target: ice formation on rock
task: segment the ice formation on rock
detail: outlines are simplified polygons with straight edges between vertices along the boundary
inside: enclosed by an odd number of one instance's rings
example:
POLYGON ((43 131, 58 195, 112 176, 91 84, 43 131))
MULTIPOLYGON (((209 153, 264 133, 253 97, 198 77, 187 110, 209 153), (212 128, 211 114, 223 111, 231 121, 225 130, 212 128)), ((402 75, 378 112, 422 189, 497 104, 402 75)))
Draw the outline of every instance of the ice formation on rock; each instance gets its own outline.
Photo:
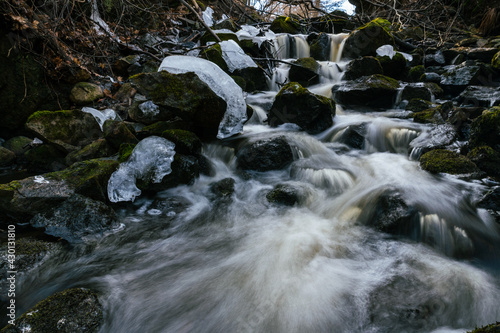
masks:
MULTIPOLYGON (((394 58, 392 57, 399 51, 394 50, 394 48, 393 46, 388 44, 389 45, 384 45, 380 47, 376 50, 376 54, 379 56, 383 57, 384 56, 389 56, 390 59, 394 58)), ((407 61, 411 61, 413 60, 413 56, 409 54, 402 52, 398 52, 400 53, 404 56, 407 61)))
POLYGON ((115 111, 111 109, 106 109, 102 111, 100 111, 96 109, 88 107, 83 107, 81 111, 83 112, 92 114, 102 130, 104 122, 109 119, 112 120, 121 120, 121 118, 117 115, 115 111))
POLYGON ((111 202, 128 201, 132 201, 141 194, 141 190, 136 186, 136 179, 158 183, 162 181, 163 177, 171 173, 171 164, 174 158, 175 152, 175 144, 170 141, 160 137, 152 136, 144 139, 137 144, 132 153, 128 161, 121 164, 117 171, 112 174, 108 182, 108 197, 111 202))
POLYGON ((194 72, 205 83, 220 97, 225 100, 227 104, 227 108, 219 127, 217 138, 223 139, 242 132, 243 124, 247 119, 246 110, 246 105, 242 90, 229 75, 222 70, 214 63, 204 59, 187 56, 169 56, 163 60, 158 70, 159 71, 165 70, 173 74, 177 74, 189 72, 194 72))
POLYGON ((222 56, 227 65, 230 72, 234 72, 235 70, 240 69, 251 67, 258 67, 256 63, 252 59, 251 57, 247 55, 239 45, 233 40, 224 41, 220 43, 221 48, 222 52, 222 56))

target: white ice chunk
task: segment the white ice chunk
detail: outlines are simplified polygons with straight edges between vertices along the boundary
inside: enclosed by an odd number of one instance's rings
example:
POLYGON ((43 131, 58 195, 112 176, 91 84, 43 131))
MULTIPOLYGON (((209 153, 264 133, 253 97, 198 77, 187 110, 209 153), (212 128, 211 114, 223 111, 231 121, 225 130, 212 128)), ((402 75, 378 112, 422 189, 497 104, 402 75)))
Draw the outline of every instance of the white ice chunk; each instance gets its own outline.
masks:
POLYGON ((248 38, 255 37, 260 33, 260 30, 257 28, 253 26, 247 25, 243 25, 240 30, 236 32, 236 34, 240 40, 240 37, 248 38))
POLYGON ((205 59, 186 56, 169 56, 164 59, 159 67, 158 71, 164 70, 174 74, 193 72, 219 96, 227 102, 227 108, 223 118, 219 126, 217 138, 223 139, 239 133, 243 130, 243 123, 247 120, 246 109, 246 105, 242 90, 229 75, 222 70, 215 64, 205 59))
POLYGON ((34 182, 39 183, 49 183, 48 179, 47 181, 43 176, 35 176, 34 178, 34 182))
POLYGON ((247 55, 237 43, 233 40, 224 41, 220 43, 221 48, 222 52, 222 56, 227 65, 230 72, 234 72, 235 70, 240 69, 251 67, 258 67, 251 57, 247 55))
POLYGON ((214 10, 210 7, 207 7, 205 11, 203 11, 202 16, 204 22, 210 27, 214 24, 213 17, 214 10))
POLYGON ((106 109, 102 111, 100 111, 96 109, 88 107, 83 107, 81 111, 83 112, 92 114, 102 130, 104 122, 109 119, 112 120, 120 120, 120 118, 113 109, 106 109))
POLYGON ((159 114, 160 110, 158 106, 151 101, 148 101, 144 102, 139 105, 139 109, 143 112, 143 114, 147 116, 151 116, 151 117, 156 115, 159 114))
MULTIPOLYGON (((394 47, 391 45, 383 45, 376 50, 377 55, 382 57, 385 56, 389 56, 390 59, 394 58, 392 57, 399 51, 394 50, 394 47)), ((413 60, 413 56, 409 54, 402 52, 398 52, 400 53, 404 56, 407 61, 411 61, 413 60)))
POLYGON ((136 187, 136 179, 139 179, 156 183, 162 182, 163 177, 171 173, 171 164, 174 158, 175 152, 175 144, 161 137, 151 136, 140 141, 134 149, 128 161, 121 164, 117 171, 112 174, 108 182, 108 197, 111 202, 128 201, 132 201, 141 194, 141 190, 136 187))

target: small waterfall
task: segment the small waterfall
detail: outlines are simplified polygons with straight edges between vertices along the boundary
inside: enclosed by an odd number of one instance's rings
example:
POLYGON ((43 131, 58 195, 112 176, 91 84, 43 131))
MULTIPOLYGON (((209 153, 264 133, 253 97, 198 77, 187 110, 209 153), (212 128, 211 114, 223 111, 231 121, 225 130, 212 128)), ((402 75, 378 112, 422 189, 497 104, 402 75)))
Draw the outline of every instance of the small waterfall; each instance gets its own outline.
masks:
POLYGON ((377 119, 368 126, 367 133, 365 140, 365 146, 368 152, 383 152, 387 151, 405 155, 409 154, 410 150, 410 143, 419 136, 420 131, 416 128, 401 127, 398 121, 389 121, 386 119, 377 119))
POLYGON ((271 48, 271 52, 273 56, 278 59, 302 58, 310 56, 310 48, 306 40, 306 35, 298 35, 280 34, 272 41, 271 48))
POLYGON ((330 61, 335 62, 340 62, 346 38, 347 38, 348 34, 346 33, 342 33, 338 34, 329 34, 330 42, 330 61))

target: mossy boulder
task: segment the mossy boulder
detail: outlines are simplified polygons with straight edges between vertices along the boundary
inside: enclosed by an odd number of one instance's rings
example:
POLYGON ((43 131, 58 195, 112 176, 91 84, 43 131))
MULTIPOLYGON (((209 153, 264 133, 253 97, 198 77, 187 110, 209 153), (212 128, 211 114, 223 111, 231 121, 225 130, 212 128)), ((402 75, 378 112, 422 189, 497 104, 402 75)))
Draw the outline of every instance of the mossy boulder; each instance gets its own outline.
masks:
POLYGON ((118 161, 120 163, 122 163, 128 160, 132 153, 134 148, 135 148, 136 144, 126 143, 120 144, 118 161))
POLYGON ((369 76, 375 74, 383 74, 383 69, 378 59, 374 57, 370 56, 366 56, 361 58, 355 59, 350 62, 346 71, 344 75, 343 79, 348 80, 354 80, 360 78, 364 76, 369 76))
POLYGON ((414 98, 409 100, 408 104, 406 105, 405 110, 408 111, 419 112, 431 109, 433 105, 430 101, 422 99, 416 98, 414 98))
POLYGON ((239 29, 236 22, 233 20, 229 18, 227 19, 225 19, 220 22, 217 23, 212 26, 212 29, 216 30, 220 30, 225 29, 235 32, 239 30, 239 29))
POLYGON ((310 41, 310 53, 311 57, 319 61, 330 61, 330 39, 327 33, 322 32, 310 41))
POLYGON ((214 44, 200 53, 200 57, 201 57, 214 63, 220 67, 221 69, 227 73, 230 73, 227 65, 224 59, 223 59, 221 46, 218 44, 214 44))
POLYGON ((243 90, 247 92, 264 91, 268 90, 268 86, 266 77, 262 68, 258 67, 246 67, 248 68, 239 69, 235 70, 233 74, 243 78, 245 82, 243 90))
POLYGON ((296 82, 291 82, 283 87, 276 96, 268 116, 268 122, 270 126, 275 127, 281 124, 288 123, 295 123, 308 133, 315 134, 325 130, 333 125, 333 116, 335 116, 335 103, 332 99, 322 96, 314 94, 296 82))
POLYGON ((141 140, 149 136, 161 136, 162 133, 167 130, 181 129, 186 130, 191 130, 193 125, 183 120, 179 117, 175 117, 175 118, 169 121, 159 121, 154 123, 150 125, 145 126, 137 132, 137 137, 141 140))
POLYGON ((401 98, 404 100, 420 99, 421 100, 431 101, 432 99, 432 94, 430 90, 422 84, 409 84, 404 87, 401 98))
POLYGON ((378 74, 367 77, 363 77, 353 81, 349 81, 342 85, 333 88, 334 98, 338 103, 348 106, 361 106, 377 108, 389 108, 393 106, 400 86, 398 81, 389 77, 378 74))
POLYGON ((468 333, 499 333, 500 331, 500 322, 496 322, 495 324, 491 324, 477 328, 471 331, 466 332, 468 333))
POLYGON ((17 136, 12 138, 11 138, 3 143, 3 146, 13 152, 18 156, 19 156, 25 153, 29 148, 29 146, 33 140, 33 139, 23 136, 17 136))
POLYGON ((432 173, 464 174, 471 174, 478 173, 479 171, 478 167, 470 160, 466 157, 455 152, 444 149, 436 149, 423 154, 420 159, 420 165, 423 169, 432 173))
POLYGON ((192 126, 194 132, 199 136, 203 138, 215 138, 218 132, 219 125, 226 111, 227 103, 212 91, 209 86, 199 79, 197 75, 191 72, 183 74, 172 74, 165 71, 153 73, 144 73, 131 77, 131 81, 135 84, 139 92, 151 99, 158 108, 158 113, 145 115, 144 113, 135 112, 131 109, 128 114, 133 120, 147 124, 152 124, 158 121, 171 121, 178 117, 192 126))
POLYGON ((279 16, 271 23, 270 30, 271 30, 276 33, 281 33, 296 34, 300 33, 300 23, 294 19, 290 17, 283 16, 279 16))
POLYGON ((491 67, 495 70, 500 71, 500 52, 497 52, 494 56, 491 61, 491 67))
POLYGON ((14 163, 16 159, 16 154, 13 152, 4 147, 0 146, 0 167, 8 166, 14 163))
POLYGON ((492 147, 496 151, 500 152, 500 107, 495 107, 486 111, 472 122, 471 126, 469 143, 471 147, 479 147, 484 145, 492 147))
POLYGON ((61 111, 39 111, 31 115, 25 125, 26 129, 30 130, 34 135, 40 138, 45 142, 49 142, 55 145, 65 152, 71 152, 79 149, 98 139, 102 135, 101 130, 97 122, 91 114, 83 112, 79 110, 63 110, 61 111))
POLYGON ((213 183, 211 184, 210 185, 210 191, 218 198, 226 198, 231 197, 235 190, 235 181, 233 178, 229 177, 213 183))
MULTIPOLYGON (((237 35, 233 33, 216 33, 217 37, 218 36, 221 41, 222 41, 232 40, 239 44, 239 41, 237 35)), ((208 43, 213 42, 217 42, 217 41, 213 35, 207 32, 201 37, 200 41, 201 45, 205 46, 208 43)))
POLYGON ((421 111, 415 112, 413 116, 413 121, 417 123, 428 124, 441 124, 445 123, 441 115, 437 109, 437 107, 432 108, 421 111))
POLYGON ((104 122, 103 127, 103 131, 104 137, 109 144, 117 151, 122 143, 126 143, 137 144, 139 141, 135 136, 129 129, 128 127, 123 121, 111 120, 109 119, 104 122))
POLYGON ((81 288, 75 288, 59 292, 45 299, 37 304, 31 309, 16 319, 14 325, 9 325, 2 329, 1 333, 19 333, 24 332, 26 327, 30 327, 30 332, 35 333, 57 332, 66 333, 84 332, 93 333, 97 333, 104 322, 103 308, 98 299, 98 295, 93 291, 81 288))
POLYGON ((406 64, 406 60, 404 56, 400 53, 396 52, 392 58, 388 56, 377 57, 383 69, 383 74, 390 77, 397 79, 401 79, 405 76, 406 64))
POLYGON ((304 87, 307 87, 319 83, 319 77, 318 72, 320 65, 311 56, 306 58, 301 58, 293 62, 293 66, 291 66, 289 73, 289 80, 292 82, 297 82, 304 87))
POLYGON ((253 57, 265 57, 265 52, 263 52, 259 46, 259 44, 249 39, 244 39, 239 41, 239 43, 241 47, 246 54, 248 54, 253 57))
POLYGON ((65 159, 67 165, 69 166, 77 162, 94 159, 112 156, 116 151, 105 139, 99 139, 86 146, 79 150, 73 152, 67 155, 65 159))
POLYGON ((92 83, 86 82, 78 82, 72 89, 70 95, 70 100, 74 103, 78 105, 86 105, 91 103, 99 99, 105 97, 102 88, 98 85, 92 83))
POLYGON ((389 21, 379 18, 377 18, 352 32, 347 38, 344 46, 343 57, 349 59, 354 59, 360 56, 368 56, 375 55, 377 49, 381 46, 389 44, 394 46, 394 39, 389 30, 391 25, 389 21))
POLYGON ((238 168, 245 170, 265 171, 282 169, 288 166, 294 159, 292 148, 283 135, 271 138, 257 141, 250 143, 239 149, 236 156, 238 168))
POLYGON ((51 144, 43 144, 38 146, 33 147, 23 154, 22 158, 23 162, 27 164, 27 169, 31 172, 38 173, 42 173, 62 170, 67 167, 65 160, 66 154, 59 149, 55 146, 51 144))
POLYGON ((187 155, 198 155, 201 153, 202 145, 201 140, 192 132, 179 129, 172 130, 167 130, 163 132, 161 136, 166 139, 174 143, 176 153, 187 155))
POLYGON ((266 198, 268 201, 270 203, 287 206, 293 206, 299 202, 299 191, 296 187, 286 184, 278 184, 270 191, 266 194, 266 198))
POLYGON ((472 149, 467 155, 467 159, 468 158, 478 166, 481 170, 485 171, 487 175, 495 177, 500 177, 500 152, 495 151, 491 147, 487 146, 483 146, 472 149))
POLYGON ((425 73, 425 69, 423 65, 419 65, 417 66, 411 67, 409 70, 408 76, 408 80, 411 82, 419 82, 421 77, 425 73))

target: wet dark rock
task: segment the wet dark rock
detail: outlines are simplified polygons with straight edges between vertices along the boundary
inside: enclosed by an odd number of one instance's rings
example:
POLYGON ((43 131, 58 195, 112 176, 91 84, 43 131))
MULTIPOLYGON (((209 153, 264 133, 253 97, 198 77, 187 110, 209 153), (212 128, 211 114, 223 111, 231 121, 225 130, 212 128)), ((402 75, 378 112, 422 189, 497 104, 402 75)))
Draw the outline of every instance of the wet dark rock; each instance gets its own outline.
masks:
POLYGON ((244 91, 248 92, 261 91, 268 90, 268 86, 267 82, 266 77, 263 70, 259 67, 247 67, 249 68, 238 69, 234 71, 234 74, 242 77, 245 81, 245 87, 244 91))
POLYGON ((229 74, 229 69, 226 62, 223 57, 222 47, 218 44, 214 44, 204 50, 200 53, 200 57, 201 57, 214 63, 218 66, 224 71, 229 74))
POLYGON ((49 142, 58 147, 63 151, 70 152, 77 150, 87 145, 101 137, 102 133, 100 128, 97 122, 91 114, 83 112, 79 110, 66 110, 64 111, 39 111, 30 116, 25 125, 27 129, 34 133, 34 134, 45 142, 49 142))
POLYGON ((308 133, 315 134, 325 130, 333 125, 333 117, 335 114, 335 103, 331 99, 318 95, 314 94, 296 82, 291 82, 282 88, 276 97, 268 116, 268 122, 270 126, 275 127, 284 123, 295 123, 308 133))
POLYGON ((421 153, 425 153, 431 150, 443 148, 447 147, 455 141, 458 135, 454 127, 450 124, 441 124, 431 128, 428 132, 423 133, 418 137, 411 142, 411 147, 418 149, 421 153))
POLYGON ((463 105, 489 107, 496 106, 500 104, 500 87, 473 86, 468 86, 460 95, 457 101, 463 105))
POLYGON ((500 222, 500 187, 496 187, 488 192, 479 202, 477 205, 478 208, 482 208, 487 210, 495 219, 499 224, 500 222))
POLYGON ((442 66, 446 64, 446 60, 444 55, 442 51, 441 52, 440 50, 433 54, 427 54, 425 57, 425 65, 428 66, 442 66))
POLYGON ((118 226, 117 217, 113 209, 103 203, 75 193, 60 205, 52 208, 42 213, 38 213, 30 220, 30 224, 37 228, 44 228, 46 234, 62 238, 72 243, 79 243, 88 239, 93 239, 118 226))
POLYGON ((195 156, 185 155, 176 153, 173 161, 171 165, 172 172, 164 177, 160 183, 153 183, 149 181, 137 180, 137 187, 146 192, 152 192, 154 193, 181 185, 188 185, 193 184, 200 174, 200 166, 198 160, 195 156))
POLYGON ((26 327, 30 327, 30 332, 35 333, 55 332, 68 333, 82 332, 97 333, 104 322, 103 308, 98 299, 98 295, 93 291, 81 288, 75 288, 59 292, 51 296, 40 302, 34 307, 24 314, 15 320, 15 324, 6 326, 2 331, 4 333, 19 333, 24 332, 26 327))
POLYGON ((171 121, 178 117, 190 125, 195 133, 202 138, 209 137, 215 138, 218 132, 218 127, 225 113, 227 105, 225 101, 214 93, 209 86, 200 80, 197 75, 193 73, 177 74, 171 74, 163 70, 162 72, 141 74, 131 77, 131 81, 136 85, 138 91, 152 100, 158 107, 158 111, 152 110, 151 112, 146 108, 142 108, 148 112, 140 111, 139 106, 130 109, 129 116, 134 120, 146 124, 152 124, 158 121, 171 121))
POLYGON ((123 57, 119 59, 113 64, 113 71, 119 75, 126 77, 129 75, 129 67, 135 64, 138 64, 141 59, 141 55, 128 55, 130 56, 123 57))
POLYGON ((240 149, 236 155, 239 168, 245 170, 265 171, 282 169, 288 166, 294 160, 292 148, 284 136, 278 136, 273 138, 257 141, 249 144, 240 149))
POLYGON ((34 147, 25 152, 21 159, 24 165, 25 163, 27 168, 30 172, 39 173, 44 173, 48 172, 59 171, 66 168, 67 166, 65 159, 67 153, 63 153, 58 147, 50 144, 42 144, 34 147))
POLYGON ((200 139, 192 132, 178 129, 173 130, 167 130, 163 132, 161 136, 175 144, 175 149, 176 153, 187 155, 199 155, 201 152, 202 144, 200 139))
POLYGON ((402 99, 405 100, 419 99, 422 100, 431 101, 432 97, 432 94, 430 90, 422 84, 408 84, 408 85, 404 87, 402 94, 402 99))
POLYGON ((287 206, 292 206, 299 202, 299 193, 298 189, 293 186, 286 184, 278 184, 270 191, 266 194, 266 198, 270 203, 287 206))
POLYGON ((301 86, 306 87, 319 83, 319 79, 318 70, 320 66, 311 56, 307 58, 301 58, 293 62, 294 66, 291 66, 289 73, 289 80, 292 82, 298 82, 301 86))
POLYGON ((311 57, 319 61, 325 61, 330 60, 330 38, 326 33, 322 32, 311 40, 307 39, 310 45, 310 53, 311 57))
POLYGON ((424 73, 420 78, 420 81, 426 82, 439 83, 443 80, 442 79, 441 75, 438 74, 433 72, 426 72, 428 73, 424 73))
POLYGON ((480 171, 478 167, 470 160, 466 157, 455 152, 443 149, 436 149, 423 154, 420 159, 420 165, 423 169, 432 173, 466 174, 478 174, 480 171))
POLYGON ((370 56, 375 55, 377 49, 381 46, 389 44, 394 46, 394 37, 389 33, 390 22, 381 18, 377 18, 352 32, 346 40, 343 53, 343 57, 349 59, 354 59, 360 56, 370 56))
POLYGON ((111 120, 106 120, 103 125, 103 134, 106 141, 108 143, 116 150, 118 150, 121 144, 124 143, 136 144, 139 142, 135 135, 130 131, 128 127, 123 121, 111 120))
POLYGON ((467 86, 480 84, 480 79, 483 73, 481 66, 475 65, 468 65, 464 63, 460 65, 451 65, 445 67, 446 71, 441 78, 440 84, 447 94, 456 95, 462 92, 467 86))
POLYGON ((468 158, 473 162, 483 171, 489 176, 496 177, 496 178, 500 177, 500 152, 494 150, 488 146, 482 146, 473 149, 467 154, 467 158, 468 158))
POLYGON ((18 156, 22 155, 30 148, 29 146, 32 142, 34 140, 24 136, 17 136, 12 138, 11 138, 3 143, 3 147, 4 147, 15 153, 18 156))
POLYGON ((361 58, 352 60, 349 65, 344 75, 343 79, 348 80, 354 80, 360 78, 364 76, 369 76, 375 74, 383 74, 383 69, 378 59, 374 57, 370 56, 366 56, 361 58))
POLYGON ((377 57, 383 69, 383 75, 396 79, 401 79, 405 76, 406 64, 407 62, 404 56, 401 53, 397 52, 392 58, 388 56, 377 57))
POLYGON ((444 124, 447 119, 448 121, 449 115, 453 113, 454 107, 452 102, 447 102, 435 107, 420 112, 414 113, 414 122, 423 123, 444 124))
POLYGON ((113 147, 110 146, 106 139, 99 139, 77 151, 72 152, 65 157, 65 161, 67 165, 71 165, 77 162, 94 159, 112 156, 116 151, 113 147))
POLYGON ((214 183, 210 184, 210 191, 218 198, 226 198, 232 196, 235 190, 235 180, 232 178, 228 177, 214 183))
POLYGON ((471 147, 477 147, 485 145, 491 147, 496 150, 500 152, 500 107, 495 107, 485 112, 473 121, 471 125, 471 130, 469 143, 471 147))
POLYGON ((361 124, 357 125, 350 125, 345 128, 342 131, 336 139, 336 141, 345 144, 354 149, 364 149, 364 145, 366 132, 366 124, 361 124))
POLYGON ((444 91, 437 83, 433 82, 425 82, 424 85, 427 89, 429 89, 433 96, 437 98, 441 97, 444 93, 444 91))
POLYGON ((70 100, 74 103, 78 105, 86 105, 91 103, 105 96, 101 87, 95 84, 87 82, 79 82, 72 88, 70 96, 70 100))
POLYGON ((4 147, 0 146, 0 167, 8 166, 14 163, 16 159, 16 154, 13 152, 4 147))
POLYGON ((300 23, 294 19, 290 17, 283 16, 279 16, 272 22, 269 29, 276 33, 283 33, 296 34, 300 32, 300 23))
POLYGON ((407 111, 419 112, 431 109, 433 106, 433 104, 427 100, 420 99, 416 98, 412 99, 411 98, 405 108, 406 112, 407 111))
POLYGON ((418 226, 418 211, 413 207, 408 205, 403 198, 400 193, 394 190, 387 190, 378 197, 374 208, 373 217, 369 220, 369 224, 381 231, 396 235, 402 235, 410 237, 414 235, 418 226))
POLYGON ((333 92, 334 92, 335 100, 339 103, 348 106, 361 106, 379 108, 389 108, 393 106, 400 86, 399 82, 391 78, 378 74, 370 76, 347 82, 341 86, 334 87, 333 92))
POLYGON ((467 53, 467 58, 470 60, 477 60, 486 63, 490 63, 495 55, 498 51, 498 48, 476 48, 469 50, 467 53))
MULTIPOLYGON (((239 44, 239 41, 237 35, 233 33, 216 33, 216 34, 222 42, 223 41, 232 40, 239 44)), ((203 45, 204 46, 211 42, 217 42, 217 41, 213 35, 207 32, 201 37, 200 41, 202 46, 203 45)))
POLYGON ((412 82, 419 82, 422 76, 425 72, 425 69, 423 65, 420 65, 410 68, 408 75, 408 80, 412 82))
POLYGON ((167 121, 159 121, 154 123, 150 125, 145 126, 137 132, 137 137, 141 140, 149 136, 161 136, 162 133, 167 130, 176 130, 174 129, 190 130, 193 126, 179 117, 175 117, 174 119, 167 121))

